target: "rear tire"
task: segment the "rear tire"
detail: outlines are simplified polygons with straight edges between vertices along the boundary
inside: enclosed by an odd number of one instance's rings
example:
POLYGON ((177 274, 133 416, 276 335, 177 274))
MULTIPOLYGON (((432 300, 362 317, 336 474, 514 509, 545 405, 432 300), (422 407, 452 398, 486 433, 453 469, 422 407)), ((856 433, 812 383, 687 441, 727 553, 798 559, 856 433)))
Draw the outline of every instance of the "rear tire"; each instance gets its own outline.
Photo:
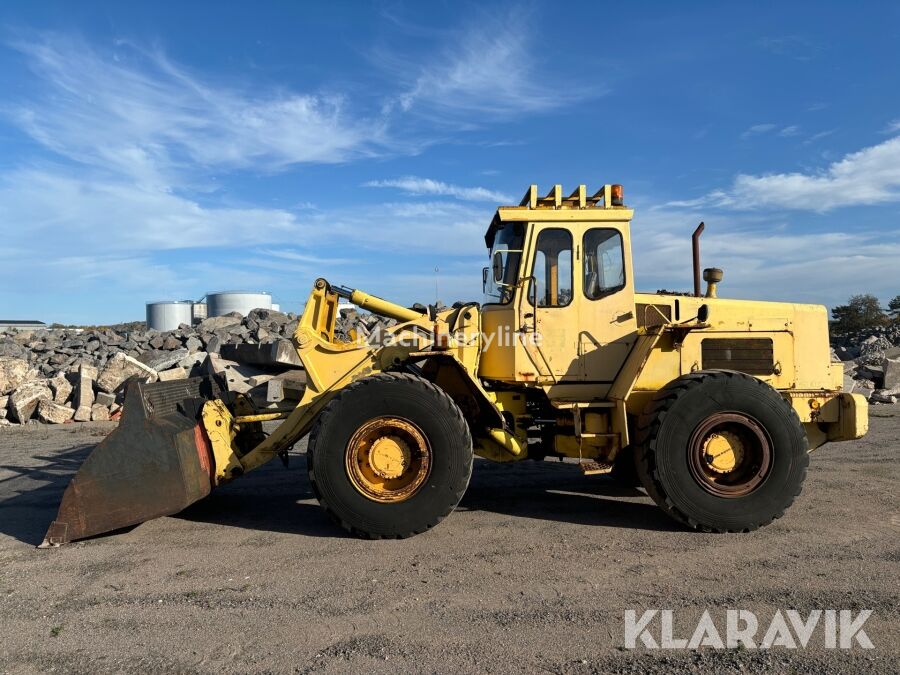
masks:
POLYGON ((427 380, 406 373, 384 373, 360 380, 342 390, 323 408, 310 434, 307 452, 307 466, 311 485, 323 509, 343 528, 354 535, 370 538, 403 538, 425 531, 438 523, 456 507, 468 485, 473 463, 472 440, 468 426, 459 408, 445 392, 427 380), (371 466, 367 463, 378 442, 385 442, 395 454, 379 464, 377 457, 371 466), (387 475, 397 477, 384 480, 385 471, 395 471, 387 475))
POLYGON ((751 531, 780 518, 801 491, 808 467, 808 442, 800 420, 789 403, 769 385, 749 375, 731 371, 701 371, 678 378, 658 392, 637 424, 636 467, 643 487, 659 506, 674 519, 694 529, 719 532, 751 531))

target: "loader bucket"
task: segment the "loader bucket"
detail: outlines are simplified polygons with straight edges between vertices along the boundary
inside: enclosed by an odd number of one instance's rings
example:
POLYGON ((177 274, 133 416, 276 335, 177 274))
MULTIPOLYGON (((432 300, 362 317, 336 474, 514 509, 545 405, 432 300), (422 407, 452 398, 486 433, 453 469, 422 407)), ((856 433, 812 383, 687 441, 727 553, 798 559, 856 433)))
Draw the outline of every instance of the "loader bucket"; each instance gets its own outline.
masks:
POLYGON ((51 523, 41 547, 54 546, 133 525, 161 516, 173 514, 208 495, 211 490, 214 465, 209 441, 197 418, 203 399, 200 393, 202 377, 185 380, 148 384, 134 380, 128 383, 119 427, 94 448, 66 489, 56 519, 51 523))

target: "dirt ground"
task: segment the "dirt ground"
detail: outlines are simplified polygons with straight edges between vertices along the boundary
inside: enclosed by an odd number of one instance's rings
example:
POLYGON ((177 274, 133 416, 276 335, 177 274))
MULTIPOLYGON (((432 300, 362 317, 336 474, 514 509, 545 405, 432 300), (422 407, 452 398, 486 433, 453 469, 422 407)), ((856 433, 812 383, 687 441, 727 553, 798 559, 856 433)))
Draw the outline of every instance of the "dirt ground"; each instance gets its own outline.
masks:
POLYGON ((309 488, 300 447, 287 471, 277 461, 223 489, 177 516, 146 523, 127 532, 49 550, 36 550, 70 476, 110 425, 8 428, 0 431, 0 672, 525 672, 572 673, 605 672, 900 672, 900 511, 898 507, 900 412, 874 407, 870 434, 861 441, 827 446, 814 453, 803 493, 783 519, 751 535, 692 534, 669 521, 641 491, 621 489, 606 477, 583 477, 574 465, 551 462, 499 466, 479 461, 470 487, 459 509, 433 531, 408 540, 371 542, 345 537, 319 510, 309 488), (776 610, 872 609, 865 630, 875 649, 829 650, 817 631, 806 649, 630 650, 624 648, 624 611, 673 608, 677 636, 689 637, 705 609, 724 633, 726 608, 751 609, 760 619, 762 634, 776 610))

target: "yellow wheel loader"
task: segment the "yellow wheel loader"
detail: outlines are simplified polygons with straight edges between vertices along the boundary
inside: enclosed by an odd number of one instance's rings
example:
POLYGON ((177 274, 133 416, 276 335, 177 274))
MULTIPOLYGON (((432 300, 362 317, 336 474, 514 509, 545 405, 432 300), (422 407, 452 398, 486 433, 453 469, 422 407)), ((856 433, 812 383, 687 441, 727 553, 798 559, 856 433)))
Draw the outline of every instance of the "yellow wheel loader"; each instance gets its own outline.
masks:
POLYGON ((227 392, 215 376, 173 382, 129 384, 120 426, 95 448, 68 487, 43 545, 58 545, 179 511, 217 487, 286 453, 308 433, 308 475, 321 506, 347 531, 369 538, 402 538, 430 529, 453 510, 466 490, 475 455, 497 462, 573 458, 587 475, 610 473, 638 481, 667 514, 691 529, 721 532, 754 530, 781 516, 801 490, 810 451, 827 442, 860 438, 867 430, 867 403, 861 396, 842 392, 842 366, 831 362, 826 309, 820 306, 718 298, 722 270, 705 269, 706 290, 700 289, 699 227, 694 235, 694 293, 635 292, 630 227, 633 211, 623 205, 621 185, 605 185, 592 195, 582 186, 566 197, 558 184, 544 197, 531 185, 520 205, 498 208, 485 235, 489 264, 483 271, 485 303, 460 303, 449 309, 407 308, 359 291, 316 280, 292 340, 308 378, 301 401, 289 409, 259 410, 248 396, 227 392), (334 337, 340 299, 397 323, 365 339, 334 337), (266 435, 262 422, 282 421, 266 435))

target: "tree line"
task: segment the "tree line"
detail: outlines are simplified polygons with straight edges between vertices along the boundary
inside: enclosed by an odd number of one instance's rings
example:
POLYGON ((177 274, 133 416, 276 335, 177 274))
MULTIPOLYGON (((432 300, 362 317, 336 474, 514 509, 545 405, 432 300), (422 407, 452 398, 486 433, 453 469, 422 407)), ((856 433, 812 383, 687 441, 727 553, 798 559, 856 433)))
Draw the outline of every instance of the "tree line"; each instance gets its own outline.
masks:
POLYGON ((870 294, 858 294, 851 297, 846 305, 840 305, 832 308, 832 328, 835 332, 844 333, 884 326, 894 322, 900 322, 900 295, 895 296, 888 304, 887 308, 882 308, 877 297, 870 294))

